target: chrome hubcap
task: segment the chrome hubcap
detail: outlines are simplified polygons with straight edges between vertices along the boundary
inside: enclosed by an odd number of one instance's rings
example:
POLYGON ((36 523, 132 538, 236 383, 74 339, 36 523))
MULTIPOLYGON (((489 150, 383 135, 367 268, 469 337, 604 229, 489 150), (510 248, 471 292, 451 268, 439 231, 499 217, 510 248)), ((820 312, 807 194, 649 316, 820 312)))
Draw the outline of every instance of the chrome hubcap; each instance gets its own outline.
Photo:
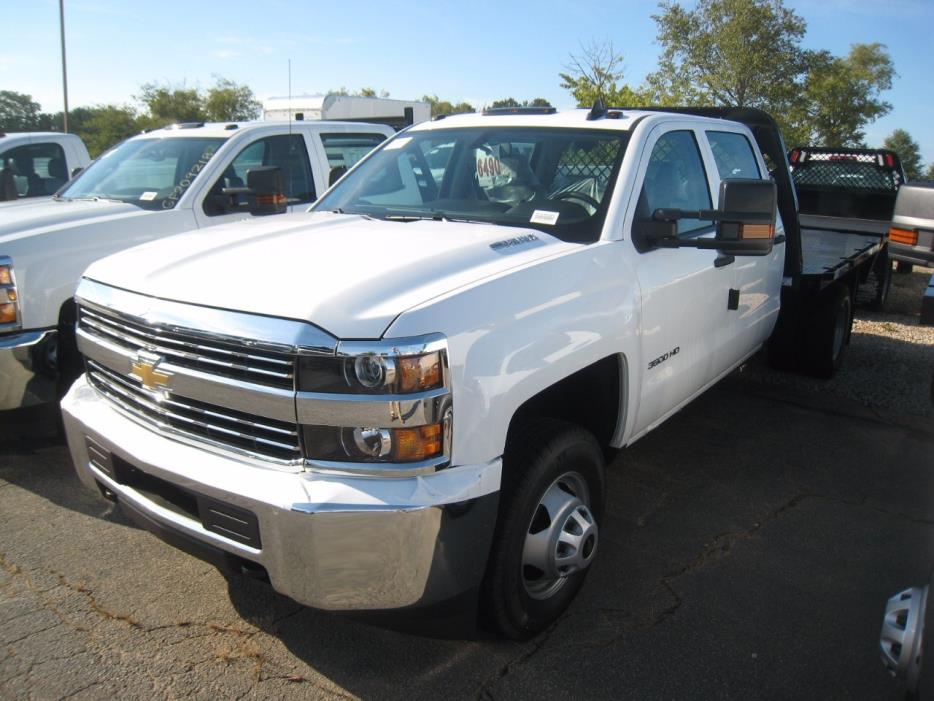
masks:
POLYGON ((565 583, 568 576, 589 566, 596 552, 598 533, 598 527, 589 506, 590 497, 585 480, 578 472, 568 472, 556 479, 543 495, 533 515, 525 539, 522 557, 522 571, 523 583, 527 593, 534 599, 545 599, 554 595, 565 583))

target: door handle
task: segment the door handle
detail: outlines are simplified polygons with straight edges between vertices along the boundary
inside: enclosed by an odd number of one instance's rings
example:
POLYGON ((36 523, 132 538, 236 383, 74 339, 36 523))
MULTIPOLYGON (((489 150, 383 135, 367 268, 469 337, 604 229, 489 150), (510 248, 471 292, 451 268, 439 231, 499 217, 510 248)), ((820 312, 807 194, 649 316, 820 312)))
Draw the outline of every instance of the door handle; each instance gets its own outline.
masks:
POLYGON ((730 288, 728 295, 728 310, 738 310, 739 304, 740 292, 738 289, 734 289, 730 288))

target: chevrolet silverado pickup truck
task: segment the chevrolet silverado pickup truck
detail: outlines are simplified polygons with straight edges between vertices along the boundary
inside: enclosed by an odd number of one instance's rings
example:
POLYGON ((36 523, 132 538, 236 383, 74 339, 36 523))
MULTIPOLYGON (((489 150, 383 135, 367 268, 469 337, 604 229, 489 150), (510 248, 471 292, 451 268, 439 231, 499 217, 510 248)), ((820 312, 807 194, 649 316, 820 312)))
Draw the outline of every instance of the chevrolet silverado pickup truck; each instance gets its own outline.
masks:
POLYGON ((0 133, 0 204, 4 212, 10 211, 11 202, 29 201, 33 198, 52 196, 76 172, 87 166, 90 162, 88 151, 82 140, 74 134, 51 132, 0 133))
POLYGON ((872 265, 862 266, 863 273, 857 290, 859 302, 877 311, 884 307, 890 287, 892 259, 898 259, 888 240, 888 234, 899 189, 906 179, 899 157, 891 150, 835 147, 828 148, 801 146, 790 150, 789 159, 798 197, 803 245, 837 245, 841 249, 840 264, 851 265, 865 257, 872 257, 872 265), (837 239, 819 233, 829 231, 844 232, 847 236, 837 239))
POLYGON ((72 297, 82 272, 93 260, 154 238, 243 219, 253 197, 246 186, 251 172, 277 165, 282 171, 288 210, 304 209, 342 172, 395 131, 387 125, 337 122, 268 123, 181 123, 132 137, 105 153, 49 200, 0 207, 0 411, 55 401, 82 369, 74 338, 75 309, 72 297))
MULTIPOLYGON (((784 144, 771 116, 750 109, 608 109, 598 103, 593 109, 519 108, 456 116, 412 126, 360 161, 306 213, 265 217, 152 242, 94 263, 77 289, 77 340, 87 368, 61 402, 68 443, 80 480, 169 542, 228 570, 264 578, 279 592, 313 608, 403 617, 464 615, 514 639, 543 631, 572 602, 599 550, 605 522, 605 457, 645 435, 769 342, 774 360, 810 371, 833 372, 850 334, 852 292, 865 260, 843 266, 820 246, 804 248, 784 144)), ((278 192, 271 176, 258 192, 278 192)))

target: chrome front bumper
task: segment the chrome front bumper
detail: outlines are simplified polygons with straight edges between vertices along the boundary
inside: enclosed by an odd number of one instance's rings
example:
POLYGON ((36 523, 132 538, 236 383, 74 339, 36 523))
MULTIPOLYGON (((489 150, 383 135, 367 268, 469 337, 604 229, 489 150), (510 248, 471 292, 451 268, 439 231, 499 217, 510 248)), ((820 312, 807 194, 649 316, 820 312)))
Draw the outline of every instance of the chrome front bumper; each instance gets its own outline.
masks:
POLYGON ((50 402, 56 398, 57 382, 57 374, 54 361, 57 344, 57 330, 52 330, 22 332, 11 336, 0 336, 0 411, 50 402))
POLYGON ((79 476, 89 488, 110 490, 124 504, 161 528, 264 567, 274 589, 306 605, 328 610, 381 610, 434 605, 456 597, 477 587, 482 577, 494 528, 501 472, 501 459, 483 465, 452 467, 434 474, 405 478, 340 477, 259 466, 241 458, 215 454, 163 437, 123 415, 81 377, 61 402, 69 447, 79 476), (164 481, 182 490, 246 510, 256 516, 262 547, 254 548, 206 529, 200 521, 165 507, 135 489, 113 479, 93 463, 87 439, 148 475, 164 481))

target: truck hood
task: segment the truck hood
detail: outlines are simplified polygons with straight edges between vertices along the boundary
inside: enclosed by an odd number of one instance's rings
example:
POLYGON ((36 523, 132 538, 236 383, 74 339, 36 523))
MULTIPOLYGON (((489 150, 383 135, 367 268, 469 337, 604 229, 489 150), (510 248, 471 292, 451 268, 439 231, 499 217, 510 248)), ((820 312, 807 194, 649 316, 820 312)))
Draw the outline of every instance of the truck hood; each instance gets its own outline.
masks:
POLYGON ((484 224, 431 221, 394 222, 331 213, 302 213, 254 219, 210 228, 154 241, 100 260, 88 269, 85 276, 98 282, 169 300, 311 322, 341 339, 379 338, 395 317, 411 307, 475 281, 577 247, 535 230, 484 224))
POLYGON ((4 243, 31 236, 60 230, 97 220, 121 219, 151 213, 130 204, 104 200, 58 201, 47 198, 37 200, 28 200, 8 203, 0 208, 0 254, 4 243))

